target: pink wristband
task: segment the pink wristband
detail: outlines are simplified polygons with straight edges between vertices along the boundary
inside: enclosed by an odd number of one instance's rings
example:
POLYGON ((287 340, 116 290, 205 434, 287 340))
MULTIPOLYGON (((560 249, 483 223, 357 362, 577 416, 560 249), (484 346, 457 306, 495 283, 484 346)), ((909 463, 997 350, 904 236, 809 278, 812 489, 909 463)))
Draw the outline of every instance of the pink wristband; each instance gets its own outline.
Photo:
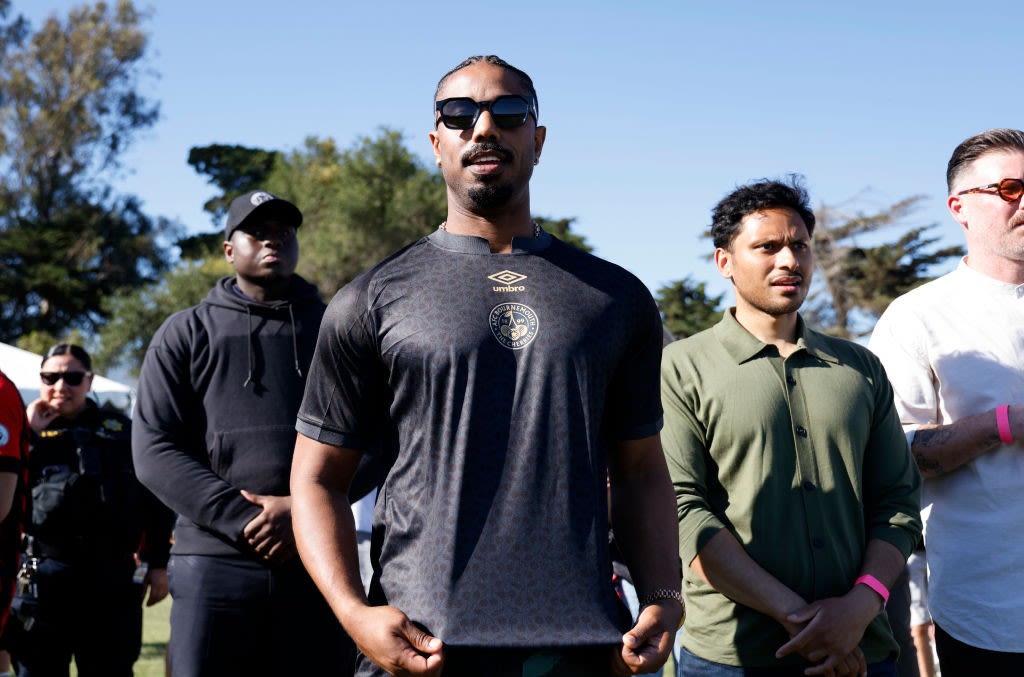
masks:
POLYGON ((888 589, 876 578, 869 574, 864 574, 857 578, 854 585, 863 584, 870 588, 882 598, 883 607, 887 604, 890 594, 888 589))
POLYGON ((1010 425, 1009 416, 1009 404, 1001 404, 996 409, 996 417, 997 427, 1000 439, 1005 445, 1009 445, 1014 444, 1014 439, 1010 425))

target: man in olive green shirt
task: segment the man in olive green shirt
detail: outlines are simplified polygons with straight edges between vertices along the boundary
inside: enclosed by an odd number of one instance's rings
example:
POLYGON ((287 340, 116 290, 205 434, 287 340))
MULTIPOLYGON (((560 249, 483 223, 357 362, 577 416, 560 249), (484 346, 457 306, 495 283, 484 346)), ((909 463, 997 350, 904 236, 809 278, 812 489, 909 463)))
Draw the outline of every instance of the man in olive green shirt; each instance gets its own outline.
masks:
POLYGON ((662 372, 665 423, 662 440, 676 492, 687 611, 679 675, 743 675, 746 668, 776 668, 772 675, 895 675, 896 644, 882 610, 890 588, 920 537, 919 478, 894 408, 892 389, 878 360, 862 346, 820 334, 805 326, 798 313, 810 284, 813 262, 811 242, 814 220, 804 188, 796 182, 763 181, 739 188, 715 206, 712 228, 717 269, 733 284, 737 303, 717 326, 665 348, 662 372))

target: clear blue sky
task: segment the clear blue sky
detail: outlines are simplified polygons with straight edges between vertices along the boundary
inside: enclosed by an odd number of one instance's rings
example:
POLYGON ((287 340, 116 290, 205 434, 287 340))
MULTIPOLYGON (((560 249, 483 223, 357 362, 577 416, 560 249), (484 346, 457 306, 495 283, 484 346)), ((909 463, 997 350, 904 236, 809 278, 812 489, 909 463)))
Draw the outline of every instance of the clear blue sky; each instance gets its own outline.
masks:
MULTIPOLYGON (((161 103, 162 119, 136 142, 125 159, 130 172, 117 188, 140 196, 148 213, 180 220, 191 233, 215 228, 200 206, 216 192, 185 163, 190 146, 227 142, 286 151, 300 146, 307 136, 333 137, 343 148, 384 125, 404 132, 408 146, 428 161, 432 97, 437 78, 469 54, 495 53, 530 73, 539 91, 541 120, 548 128, 547 145, 531 187, 533 212, 548 217, 577 217, 576 227, 602 256, 628 268, 653 289, 689 274, 718 293, 728 289, 708 262, 711 244, 702 237, 712 205, 740 182, 794 172, 805 174, 814 203, 840 204, 853 211, 871 211, 912 194, 926 194, 929 201, 911 223, 939 223, 946 242, 961 243, 959 228, 944 211, 944 167, 954 146, 969 135, 994 126, 1022 126, 1024 91, 1020 77, 1019 20, 990 5, 940 1, 786 2, 567 2, 451 3, 378 0, 374 2, 179 0, 160 3, 146 26, 152 38, 149 65, 160 77, 147 82, 143 90, 161 103)), ((60 0, 15 0, 15 8, 37 25, 47 15, 83 3, 60 0)))

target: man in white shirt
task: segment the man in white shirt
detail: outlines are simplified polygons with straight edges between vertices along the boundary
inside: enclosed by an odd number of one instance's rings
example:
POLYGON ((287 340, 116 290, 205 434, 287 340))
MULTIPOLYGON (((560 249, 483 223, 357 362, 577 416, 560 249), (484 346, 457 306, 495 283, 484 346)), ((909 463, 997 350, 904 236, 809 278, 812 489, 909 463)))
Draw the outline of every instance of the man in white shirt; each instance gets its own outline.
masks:
POLYGON ((956 270, 895 299, 877 324, 869 346, 881 357, 894 388, 896 404, 924 482, 922 504, 931 508, 925 536, 928 552, 930 609, 936 625, 936 643, 943 677, 963 675, 1024 675, 1024 522, 1024 342, 1024 131, 994 128, 966 140, 956 148, 947 167, 948 210, 963 229, 968 253, 956 270))

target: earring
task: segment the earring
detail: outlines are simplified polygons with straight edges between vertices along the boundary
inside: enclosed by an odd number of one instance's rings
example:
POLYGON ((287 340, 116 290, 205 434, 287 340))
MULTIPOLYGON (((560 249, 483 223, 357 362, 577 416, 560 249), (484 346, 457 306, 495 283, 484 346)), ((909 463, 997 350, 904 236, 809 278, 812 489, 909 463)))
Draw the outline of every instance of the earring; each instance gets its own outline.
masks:
POLYGON ((535 158, 533 164, 536 165, 534 166, 539 165, 540 159, 540 157, 539 156, 535 158))
POLYGON ((440 158, 435 158, 435 162, 438 167, 442 166, 441 165, 441 161, 440 158))

